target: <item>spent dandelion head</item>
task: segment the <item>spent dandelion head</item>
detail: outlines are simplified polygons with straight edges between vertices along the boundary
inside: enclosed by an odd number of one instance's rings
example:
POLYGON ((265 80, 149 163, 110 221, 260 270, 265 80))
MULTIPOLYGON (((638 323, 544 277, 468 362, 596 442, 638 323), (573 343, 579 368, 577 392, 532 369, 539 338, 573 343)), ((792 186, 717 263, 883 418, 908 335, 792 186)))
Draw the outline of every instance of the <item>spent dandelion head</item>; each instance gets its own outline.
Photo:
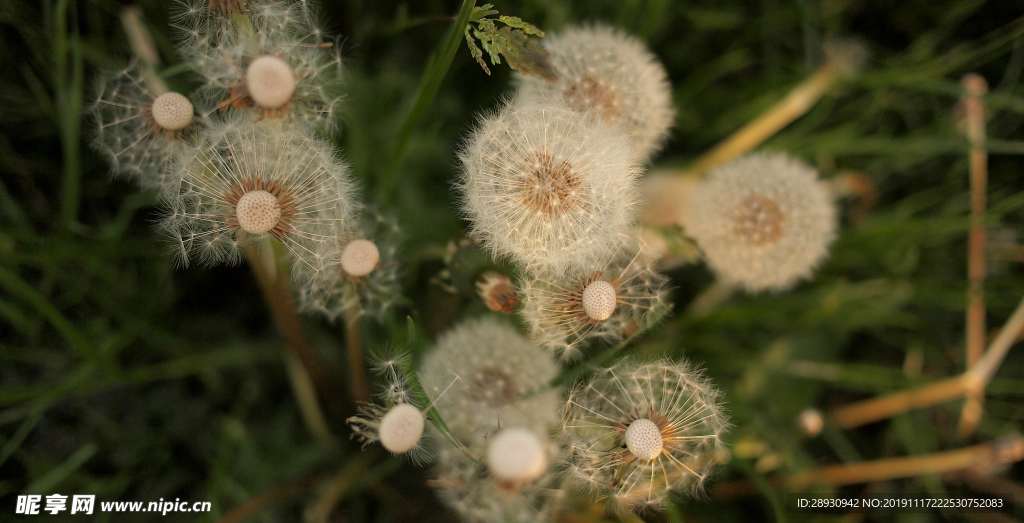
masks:
POLYGON ((692 195, 691 206, 685 229, 702 250, 709 265, 722 280, 740 285, 752 292, 764 290, 783 290, 810 276, 816 267, 828 254, 828 246, 834 238, 837 221, 835 204, 826 185, 818 181, 817 170, 783 153, 754 153, 712 170, 692 195))
POLYGON ((524 305, 521 314, 530 329, 531 336, 543 346, 560 353, 563 359, 575 359, 587 341, 594 339, 616 342, 641 329, 648 328, 662 318, 669 310, 666 286, 667 279, 653 268, 657 258, 645 244, 635 239, 621 242, 622 248, 615 260, 602 270, 590 272, 582 272, 559 278, 525 278, 521 284, 524 305))
POLYGON ((560 274, 570 269, 599 267, 614 255, 618 239, 631 225, 638 196, 637 179, 641 171, 627 137, 586 114, 580 114, 555 101, 521 100, 511 100, 495 113, 483 118, 467 140, 460 155, 463 169, 459 186, 462 210, 471 223, 471 232, 492 255, 512 259, 531 272, 546 271, 560 274))
POLYGON ((362 442, 363 447, 376 442, 393 454, 406 456, 418 464, 426 463, 431 457, 430 446, 425 435, 426 410, 421 408, 410 392, 409 380, 416 379, 410 374, 411 360, 409 353, 386 348, 370 356, 371 369, 383 379, 383 387, 377 396, 383 403, 362 403, 358 409, 358 414, 346 420, 352 430, 352 436, 362 442))
MULTIPOLYGON (((545 466, 545 471, 531 481, 505 481, 495 476, 493 466, 473 459, 453 446, 439 451, 436 463, 437 478, 429 483, 437 492, 440 498, 460 516, 460 520, 469 523, 490 523, 494 522, 519 523, 533 523, 550 521, 564 496, 563 492, 555 488, 556 477, 545 466)), ((522 453, 536 465, 540 464, 539 455, 532 450, 543 450, 544 443, 540 443, 541 449, 520 448, 516 453, 522 453)), ((519 434, 520 444, 525 440, 542 441, 531 431, 520 432, 516 429, 505 429, 501 434, 512 431, 519 434)), ((506 463, 519 471, 522 463, 506 463)), ((505 447, 510 450, 515 441, 510 441, 505 447)), ((505 455, 502 459, 508 460, 514 457, 505 455)), ((536 466, 530 472, 535 472, 536 466)))
POLYGON ((188 9, 177 17, 176 25, 182 41, 182 51, 206 81, 201 93, 222 110, 254 111, 264 118, 287 117, 325 129, 333 129, 337 124, 337 107, 340 100, 341 54, 332 41, 327 39, 318 25, 309 3, 286 4, 273 0, 249 0, 245 16, 213 17, 199 9, 188 9))
POLYGON ((114 172, 132 177, 143 189, 153 189, 162 192, 174 186, 177 180, 171 165, 174 156, 189 150, 189 138, 206 118, 201 114, 197 114, 194 106, 189 98, 179 92, 159 92, 147 85, 139 65, 133 64, 124 69, 101 78, 98 84, 97 94, 90 108, 96 131, 93 142, 94 147, 105 154, 110 161, 114 172))
POLYGON ((563 428, 560 438, 568 453, 564 474, 571 484, 608 500, 613 508, 630 510, 664 504, 670 491, 679 492, 698 489, 709 475, 723 447, 721 437, 729 425, 720 405, 720 394, 701 374, 686 363, 663 361, 643 364, 626 359, 596 373, 589 381, 574 388, 567 401, 563 428))
POLYGON ((328 262, 321 257, 323 244, 333 240, 333 233, 348 226, 357 207, 347 166, 336 158, 332 147, 316 137, 308 129, 281 121, 253 124, 246 119, 234 119, 212 126, 200 136, 195 150, 179 155, 177 163, 182 175, 179 187, 168 195, 162 229, 175 244, 179 259, 183 264, 194 258, 206 265, 239 260, 242 245, 272 236, 282 243, 306 274, 320 272, 328 262))
POLYGON ((487 271, 476 281, 475 286, 478 295, 486 306, 493 311, 508 314, 512 313, 519 301, 520 297, 511 279, 508 275, 495 271, 487 271))
POLYGON ((496 434, 499 428, 517 426, 531 430, 540 437, 546 437, 557 416, 560 391, 548 385, 558 374, 558 366, 549 354, 522 335, 509 323, 492 315, 462 322, 441 336, 432 351, 427 354, 419 371, 420 379, 439 413, 457 439, 473 452, 482 453, 486 446, 486 439, 496 434), (440 392, 456 379, 450 390, 439 399, 440 392))
POLYGON ((399 278, 398 248, 401 234, 397 221, 370 208, 363 212, 352 229, 337 231, 330 240, 320 246, 320 256, 327 265, 322 271, 306 272, 300 268, 299 280, 305 280, 299 290, 299 309, 321 312, 332 322, 349 309, 382 320, 386 312, 402 299, 399 278))
POLYGON ((671 89, 664 67, 641 41, 614 28, 600 26, 572 27, 546 37, 542 41, 551 56, 551 63, 557 76, 557 81, 546 81, 539 77, 520 76, 520 87, 526 96, 558 94, 573 109, 584 112, 594 111, 608 124, 618 126, 631 136, 642 161, 647 162, 662 146, 674 121, 675 111, 672 104, 671 89))

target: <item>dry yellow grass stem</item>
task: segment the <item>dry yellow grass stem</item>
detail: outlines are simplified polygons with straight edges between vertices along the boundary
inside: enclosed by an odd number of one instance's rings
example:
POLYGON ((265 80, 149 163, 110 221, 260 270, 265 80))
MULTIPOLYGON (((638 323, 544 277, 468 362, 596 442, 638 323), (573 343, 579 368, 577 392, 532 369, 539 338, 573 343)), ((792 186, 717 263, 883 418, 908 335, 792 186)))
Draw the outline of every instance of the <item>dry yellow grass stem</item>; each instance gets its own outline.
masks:
POLYGON ((803 490, 816 485, 838 486, 872 482, 974 469, 988 470, 1024 459, 1024 439, 1019 435, 1011 435, 995 441, 964 448, 925 455, 883 459, 865 462, 825 467, 807 471, 789 476, 783 481, 786 487, 793 490, 803 490))
POLYGON ((835 83, 840 76, 840 69, 831 61, 822 66, 809 78, 795 88, 782 100, 759 117, 701 156, 685 171, 684 175, 700 175, 713 168, 754 149, 783 128, 807 112, 835 83))
POLYGON ((1024 327, 1024 300, 1022 300, 982 357, 976 364, 959 376, 917 388, 859 402, 835 409, 831 412, 830 417, 833 423, 842 428, 847 429, 882 420, 913 409, 927 407, 959 399, 969 394, 983 394, 985 388, 999 367, 1009 350, 1018 340, 1018 336, 1024 327))
MULTIPOLYGON (((978 74, 969 74, 964 77, 961 83, 966 92, 961 100, 965 113, 966 134, 971 144, 969 156, 971 197, 971 225, 968 254, 968 304, 966 316, 966 362, 968 368, 973 367, 982 356, 985 342, 985 306, 984 295, 986 232, 984 220, 987 189, 987 153, 985 149, 985 110, 983 97, 987 91, 987 82, 978 74)), ((982 417, 984 396, 982 391, 975 391, 968 396, 962 411, 959 430, 962 438, 973 433, 982 417)))
POLYGON ((167 92, 168 88, 164 80, 155 73, 155 69, 160 63, 160 59, 151 35, 145 24, 141 8, 137 6, 128 6, 122 9, 120 16, 123 27, 128 38, 130 47, 143 66, 141 69, 147 86, 156 96, 167 92))

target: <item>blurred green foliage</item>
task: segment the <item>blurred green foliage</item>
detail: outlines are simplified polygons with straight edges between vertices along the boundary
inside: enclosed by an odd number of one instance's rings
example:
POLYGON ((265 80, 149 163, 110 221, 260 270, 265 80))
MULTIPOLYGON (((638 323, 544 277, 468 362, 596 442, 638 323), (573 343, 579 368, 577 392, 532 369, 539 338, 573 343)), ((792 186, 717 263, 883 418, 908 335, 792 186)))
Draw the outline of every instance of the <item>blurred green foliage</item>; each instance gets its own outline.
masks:
MULTIPOLYGON (((569 23, 601 22, 615 25, 646 40, 669 69, 678 115, 672 139, 656 165, 679 168, 775 103, 822 61, 822 41, 835 35, 859 37, 873 55, 863 74, 841 84, 807 114, 765 144, 817 163, 826 179, 843 170, 863 173, 878 192, 874 209, 845 223, 819 278, 788 293, 733 297, 704 316, 687 315, 686 307, 712 280, 702 265, 673 270, 676 313, 627 349, 643 356, 692 357, 725 390, 734 423, 730 442, 756 441, 780 456, 783 471, 848 461, 927 453, 963 445, 955 436, 960 404, 945 404, 851 431, 828 430, 815 441, 802 438, 793 418, 806 407, 826 408, 962 372, 969 201, 966 142, 957 129, 958 79, 974 71, 989 80, 989 227, 993 236, 1021 243, 1024 229, 1024 7, 1012 1, 936 0, 549 1, 495 2, 495 9, 552 32, 569 23), (910 354, 923 357, 920 374, 902 371, 910 354)), ((91 149, 83 109, 92 99, 92 77, 131 58, 117 15, 124 4, 111 0, 0 0, 0 270, 0 521, 12 518, 17 493, 96 494, 98 500, 205 500, 214 503, 208 522, 279 485, 290 488, 250 521, 296 521, 323 496, 323 482, 333 477, 341 492, 335 521, 448 521, 453 518, 423 485, 429 474, 398 462, 374 448, 361 455, 342 422, 352 405, 347 398, 323 398, 336 441, 318 445, 305 430, 288 381, 279 340, 247 267, 177 268, 152 228, 158 199, 108 175, 109 168, 91 149)), ((322 19, 344 50, 347 98, 339 143, 367 196, 398 215, 404 234, 405 288, 413 303, 382 327, 364 326, 367 347, 405 344, 421 352, 445 326, 484 309, 472 294, 471 279, 490 262, 469 246, 445 264, 446 246, 464 231, 453 199, 454 153, 464 132, 511 87, 507 67, 484 74, 464 46, 452 48, 454 16, 469 12, 453 1, 394 2, 322 0, 322 19), (422 77, 434 52, 452 63, 445 77, 422 77), (447 268, 454 294, 436 283, 447 268)), ((644 515, 652 521, 728 521, 802 519, 777 508, 783 498, 749 457, 733 457, 718 479, 750 478, 764 490, 744 503, 683 499, 664 514, 644 515)), ((1024 411, 1024 355, 1011 352, 990 388, 978 442, 1020 430, 1024 411)), ((986 292, 990 328, 998 328, 1024 292, 1024 267, 1019 257, 990 260, 986 292)), ((169 37, 167 1, 139 0, 173 86, 195 88, 169 37)), ((339 376, 345 373, 341 329, 309 316, 305 325, 324 362, 339 376)), ((884 486, 892 491, 939 492, 951 486, 935 478, 916 478, 884 486)), ((100 515, 94 521, 193 521, 192 516, 100 515)), ((918 521, 916 514, 874 515, 882 520, 918 521)), ((1006 473, 1014 482, 1024 479, 1019 463, 1006 473)))

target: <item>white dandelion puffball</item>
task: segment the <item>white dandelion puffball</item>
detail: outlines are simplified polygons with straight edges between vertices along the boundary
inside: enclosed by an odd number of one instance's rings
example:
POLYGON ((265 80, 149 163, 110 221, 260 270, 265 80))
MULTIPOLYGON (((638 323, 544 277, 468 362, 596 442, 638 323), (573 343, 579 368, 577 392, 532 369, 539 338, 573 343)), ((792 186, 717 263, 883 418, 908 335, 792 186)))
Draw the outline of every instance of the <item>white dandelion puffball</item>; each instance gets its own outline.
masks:
POLYGON ((182 178, 175 191, 167 193, 162 231, 175 243, 180 263, 185 264, 194 259, 205 265, 237 261, 241 255, 241 246, 269 235, 277 238, 307 274, 315 274, 333 262, 324 259, 321 253, 337 232, 350 227, 358 207, 347 165, 336 158, 334 149, 314 135, 311 129, 278 120, 253 124, 244 118, 234 118, 212 125, 198 136, 196 148, 180 155, 175 161, 182 178))
POLYGON ((500 427, 520 427, 545 436, 556 420, 560 405, 560 390, 548 385, 558 375, 559 367, 548 353, 522 335, 508 322, 490 315, 462 322, 441 336, 434 349, 426 355, 419 372, 420 379, 437 410, 456 438, 468 448, 481 453, 486 449, 486 438, 497 433, 500 427), (440 394, 451 384, 447 392, 440 394))
POLYGON ((516 427, 502 430, 490 443, 487 450, 487 465, 492 475, 500 480, 515 483, 527 483, 539 478, 546 470, 548 463, 548 456, 543 444, 537 436, 531 431, 516 427))
POLYGON ((800 280, 809 277, 817 265, 828 255, 828 247, 835 236, 837 221, 835 203, 825 184, 819 181, 815 169, 787 155, 780 153, 754 153, 712 170, 692 195, 691 210, 685 229, 703 251, 708 264, 721 279, 743 286, 749 292, 787 289, 800 280))
POLYGON ((414 448, 419 442, 423 435, 424 429, 424 417, 418 408, 407 403, 402 403, 396 405, 382 417, 378 431, 378 437, 382 446, 387 450, 396 454, 406 453, 414 448))
POLYGON ((666 139, 675 117, 670 85, 664 67, 641 41, 616 29, 605 26, 590 27, 570 27, 557 34, 545 37, 542 42, 551 55, 551 63, 559 79, 554 82, 547 82, 540 78, 520 75, 520 88, 526 97, 546 92, 559 94, 569 106, 579 111, 596 111, 606 123, 618 126, 631 136, 641 160, 645 163, 660 150, 666 139))
POLYGON ((358 277, 365 276, 371 273, 376 266, 380 259, 380 253, 377 247, 373 242, 363 239, 357 239, 349 243, 344 249, 341 255, 341 264, 344 271, 350 275, 358 277))
POLYGON ((594 270, 607 262, 616 251, 619 237, 627 232, 633 220, 638 196, 637 179, 641 171, 628 138, 619 131, 585 114, 575 112, 561 104, 518 99, 511 101, 492 115, 483 118, 468 138, 460 155, 462 171, 459 185, 462 211, 471 223, 470 231, 493 256, 511 258, 529 271, 561 273, 571 269, 594 270))
POLYGON ((670 491, 698 490, 711 472, 723 447, 721 436, 730 426, 720 404, 720 393, 697 371, 687 364, 665 360, 642 364, 627 358, 595 374, 588 382, 579 384, 570 394, 567 402, 563 429, 559 437, 569 454, 563 473, 569 484, 609 500, 614 508, 631 509, 663 505, 670 491))
POLYGON ((246 71, 246 84, 249 94, 259 106, 274 109, 278 108, 288 103, 295 91, 296 85, 295 75, 287 62, 278 57, 265 55, 258 58, 251 63, 246 71))
POLYGON ((172 165, 173 159, 191 148, 187 138, 199 127, 204 118, 195 114, 195 106, 186 96, 175 92, 158 93, 147 86, 138 65, 134 64, 124 69, 100 79, 96 96, 89 110, 95 131, 93 147, 105 155, 110 162, 114 173, 130 176, 144 189, 151 189, 161 193, 175 189, 181 175, 172 165))
POLYGON ((156 97, 153 102, 151 111, 155 122, 162 128, 171 131, 180 131, 192 123, 194 116, 194 109, 192 104, 184 95, 174 92, 167 92, 156 97))

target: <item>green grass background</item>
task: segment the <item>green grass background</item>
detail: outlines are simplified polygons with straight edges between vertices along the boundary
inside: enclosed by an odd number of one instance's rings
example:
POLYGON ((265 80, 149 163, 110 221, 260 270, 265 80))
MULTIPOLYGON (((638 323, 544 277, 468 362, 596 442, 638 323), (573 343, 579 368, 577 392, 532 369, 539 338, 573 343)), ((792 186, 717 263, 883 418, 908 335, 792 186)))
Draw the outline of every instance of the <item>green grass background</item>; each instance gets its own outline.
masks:
MULTIPOLYGON (((964 445, 955 436, 960 404, 950 403, 851 431, 829 430, 815 441, 802 438, 793 420, 804 407, 823 409, 962 372, 969 201, 966 142, 956 129, 960 76, 977 71, 988 80, 990 156, 988 224, 992 235, 1020 242, 1024 223, 1024 6, 1016 1, 946 0, 541 1, 496 2, 496 9, 552 31, 571 23, 600 22, 615 25, 646 40, 670 73, 678 115, 672 138, 655 166, 681 167, 773 104, 821 64, 823 39, 835 35, 858 37, 872 53, 863 74, 838 86, 808 113, 765 144, 817 164, 826 179, 843 169, 863 172, 878 190, 877 206, 861 220, 844 219, 838 240, 816 279, 787 293, 734 297, 705 317, 688 316, 684 308, 712 279, 701 265, 672 271, 676 312, 629 349, 642 357, 685 357, 698 361, 724 390, 735 426, 727 441, 758 441, 782 457, 782 470, 797 471, 828 464, 934 452, 964 445), (836 372, 794 374, 794 360, 830 364, 836 372), (924 356, 922 375, 909 378, 901 368, 912 350, 924 356)), ((318 445, 305 430, 289 386, 278 337, 247 267, 177 268, 151 226, 157 215, 157 198, 109 175, 109 166, 87 146, 90 123, 82 118, 99 72, 120 67, 131 57, 117 15, 124 4, 109 0, 0 1, 0 520, 32 519, 13 515, 16 494, 94 494, 103 501, 175 499, 213 502, 209 522, 276 485, 297 487, 250 521, 296 521, 321 497, 324 481, 342 471, 363 471, 346 484, 333 521, 452 521, 424 483, 429 475, 373 449, 361 454, 342 422, 352 406, 346 398, 322 398, 337 441, 318 445)), ((489 110, 510 88, 510 72, 499 65, 488 78, 462 46, 399 159, 394 154, 396 140, 415 102, 430 53, 442 46, 459 3, 449 1, 322 1, 322 19, 344 50, 346 98, 339 143, 368 200, 398 215, 403 231, 404 288, 410 300, 384 327, 364 326, 367 347, 404 343, 421 352, 440 330, 484 309, 469 291, 473 270, 487 262, 471 251, 452 273, 457 295, 436 286, 445 245, 463 234, 451 190, 457 144, 480 111, 489 110), (406 332, 406 315, 418 326, 415 337, 406 332)), ((643 514, 648 521, 803 521, 811 518, 779 509, 786 493, 772 489, 750 459, 736 458, 718 472, 717 481, 748 477, 763 487, 762 493, 734 502, 680 498, 664 513, 643 514)), ((989 389, 985 418, 971 444, 1019 431, 1024 413, 1024 356, 1012 351, 989 389)), ((992 260, 986 286, 989 327, 999 327, 1024 293, 1022 261, 992 260)), ((181 90, 197 86, 169 39, 167 1, 139 1, 161 54, 169 84, 181 90)), ((339 375, 345 372, 341 329, 308 316, 304 323, 322 359, 339 375)), ((891 492, 939 493, 959 487, 938 477, 922 477, 883 484, 891 492)), ((981 517, 937 513, 867 514, 868 521, 925 521, 981 517)), ((193 521, 194 515, 96 516, 95 521, 193 521)), ((1024 479, 1020 464, 1001 472, 1015 482, 1024 479)), ((44 516, 40 520, 86 521, 88 516, 44 516)))

